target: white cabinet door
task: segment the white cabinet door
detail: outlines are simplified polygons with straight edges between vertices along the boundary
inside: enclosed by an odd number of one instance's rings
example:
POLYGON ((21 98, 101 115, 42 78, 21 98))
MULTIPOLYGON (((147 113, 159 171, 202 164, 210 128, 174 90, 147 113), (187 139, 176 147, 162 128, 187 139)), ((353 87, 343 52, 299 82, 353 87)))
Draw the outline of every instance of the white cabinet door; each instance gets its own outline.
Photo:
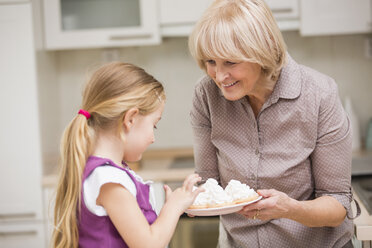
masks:
POLYGON ((160 7, 159 8, 160 16, 161 34, 164 36, 185 36, 192 32, 191 31, 193 26, 200 17, 205 10, 214 0, 159 0, 160 7))
POLYGON ((298 30, 300 25, 299 20, 300 16, 299 11, 299 0, 266 0, 266 2, 270 8, 277 22, 280 29, 284 31, 287 30, 298 30))
POLYGON ((51 237, 53 232, 54 224, 54 211, 55 203, 56 191, 55 187, 49 186, 48 186, 43 189, 43 194, 44 214, 44 227, 46 239, 46 243, 50 245, 51 237))
POLYGON ((341 34, 364 33, 372 31, 371 20, 371 0, 301 0, 300 5, 301 24, 300 29, 302 35, 324 35, 341 34))
POLYGON ((93 1, 81 0, 44 0, 45 45, 47 49, 53 50, 66 49, 89 48, 142 45, 156 44, 160 43, 159 24, 157 10, 157 0, 97 0, 93 1))
MULTIPOLYGON (((162 35, 167 36, 187 36, 191 31, 193 26, 205 10, 214 0, 160 0, 160 22, 162 35)), ((299 28, 299 13, 298 0, 267 0, 266 2, 271 9, 275 18, 278 22, 279 27, 283 30, 294 30, 299 28)))
POLYGON ((273 13, 273 14, 277 20, 288 19, 298 19, 299 17, 299 13, 298 0, 265 0, 268 5, 273 13))
POLYGON ((42 223, 26 222, 15 223, 14 221, 10 223, 0 223, 0 248, 40 248, 47 247, 46 242, 44 235, 44 228, 42 223))
POLYGON ((0 81, 1 85, 0 96, 1 115, 0 128, 0 155, 1 159, 0 166, 0 214, 1 220, 25 218, 42 219, 41 170, 41 156, 39 126, 39 118, 37 94, 36 72, 31 12, 31 7, 29 3, 9 5, 0 5, 0 81))
POLYGON ((186 0, 188 1, 182 0, 160 0, 160 24, 164 25, 173 24, 192 24, 196 22, 200 17, 204 11, 214 0, 186 0))

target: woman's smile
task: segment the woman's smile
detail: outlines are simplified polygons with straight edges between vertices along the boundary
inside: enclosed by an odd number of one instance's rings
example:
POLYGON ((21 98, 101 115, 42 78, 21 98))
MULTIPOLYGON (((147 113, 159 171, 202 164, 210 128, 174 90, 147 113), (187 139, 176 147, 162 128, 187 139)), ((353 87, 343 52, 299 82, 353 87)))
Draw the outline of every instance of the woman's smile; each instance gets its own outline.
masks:
POLYGON ((229 88, 237 84, 239 81, 235 81, 235 82, 229 84, 225 84, 221 83, 221 86, 225 88, 229 88))

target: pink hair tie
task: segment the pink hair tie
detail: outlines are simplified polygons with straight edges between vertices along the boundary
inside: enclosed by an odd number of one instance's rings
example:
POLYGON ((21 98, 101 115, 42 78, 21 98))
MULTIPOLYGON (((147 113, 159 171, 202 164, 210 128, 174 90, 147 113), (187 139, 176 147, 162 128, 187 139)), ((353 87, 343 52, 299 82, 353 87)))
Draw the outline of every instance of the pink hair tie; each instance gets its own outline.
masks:
POLYGON ((91 115, 88 111, 81 109, 80 109, 78 113, 78 114, 82 114, 83 115, 88 119, 90 119, 91 115))

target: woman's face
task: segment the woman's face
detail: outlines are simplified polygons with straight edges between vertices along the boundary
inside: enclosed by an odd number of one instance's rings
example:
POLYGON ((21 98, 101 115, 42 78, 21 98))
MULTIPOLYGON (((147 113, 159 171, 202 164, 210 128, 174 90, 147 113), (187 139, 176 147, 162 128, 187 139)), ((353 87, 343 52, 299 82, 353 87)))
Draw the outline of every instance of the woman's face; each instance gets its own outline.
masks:
POLYGON ((229 61, 221 59, 210 59, 205 62, 207 74, 210 76, 221 90, 225 98, 232 101, 241 99, 245 96, 254 94, 254 92, 257 88, 259 80, 261 75, 261 66, 257 64, 248 62, 239 62, 229 61))

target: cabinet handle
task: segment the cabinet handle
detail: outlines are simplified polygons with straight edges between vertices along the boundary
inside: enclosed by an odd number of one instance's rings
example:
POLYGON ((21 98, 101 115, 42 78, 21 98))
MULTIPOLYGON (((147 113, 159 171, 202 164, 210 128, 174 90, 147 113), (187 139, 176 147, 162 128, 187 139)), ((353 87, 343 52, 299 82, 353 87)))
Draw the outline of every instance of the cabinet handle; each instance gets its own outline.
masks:
POLYGON ((270 10, 274 13, 289 13, 293 12, 293 9, 289 8, 274 8, 270 10))
POLYGON ((0 232, 0 238, 12 236, 14 237, 23 236, 33 236, 37 235, 38 232, 34 230, 24 230, 22 231, 6 231, 0 232))
POLYGON ((119 35, 114 35, 109 37, 110 40, 119 40, 134 39, 143 38, 147 38, 151 37, 151 34, 141 34, 133 36, 119 35))
POLYGON ((0 214, 0 220, 15 219, 32 218, 36 216, 36 214, 34 213, 22 213, 18 214, 0 214))

